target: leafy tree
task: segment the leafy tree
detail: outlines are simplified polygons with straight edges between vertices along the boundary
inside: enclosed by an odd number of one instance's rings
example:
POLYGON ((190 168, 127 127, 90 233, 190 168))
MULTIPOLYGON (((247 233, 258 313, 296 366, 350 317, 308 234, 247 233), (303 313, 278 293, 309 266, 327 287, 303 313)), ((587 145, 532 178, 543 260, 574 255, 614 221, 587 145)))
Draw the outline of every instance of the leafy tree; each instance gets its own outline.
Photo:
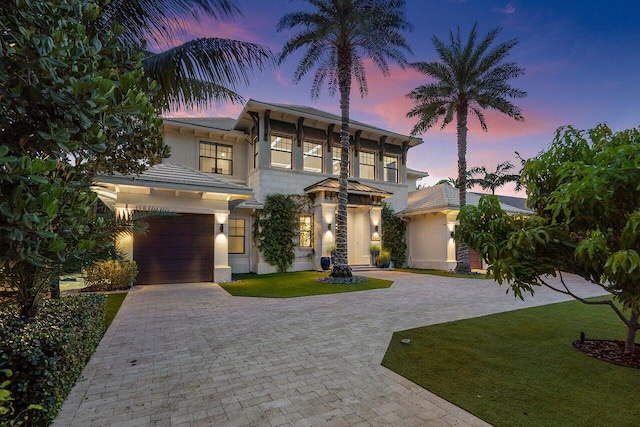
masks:
POLYGON ((508 161, 498 164, 494 172, 488 172, 485 167, 481 167, 477 168, 478 173, 482 176, 474 180, 476 183, 481 186, 483 190, 490 189, 492 194, 495 194, 495 189, 504 185, 510 182, 519 182, 520 176, 519 174, 512 174, 507 173, 514 168, 514 165, 508 161))
POLYGON ((497 197, 489 196, 482 197, 478 207, 466 206, 461 210, 456 237, 478 251, 490 266, 488 271, 500 283, 507 282, 517 297, 523 298, 523 292, 534 293, 535 288, 542 285, 572 297, 586 304, 609 305, 627 326, 625 352, 633 352, 636 331, 640 328, 638 317, 640 313, 640 130, 632 129, 615 133, 605 125, 600 125, 584 133, 571 127, 559 129, 549 150, 526 162, 521 180, 527 188, 529 206, 536 212, 528 216, 510 216, 500 209, 497 197), (567 286, 562 276, 563 272, 577 274, 613 295, 613 300, 589 301, 581 298, 567 286), (556 287, 547 282, 547 276, 560 276, 562 287, 556 287), (615 305, 620 302, 628 311, 627 315, 615 305))
POLYGON ((294 239, 297 234, 300 208, 294 196, 279 194, 267 195, 262 210, 256 212, 253 231, 254 239, 258 247, 263 254, 266 262, 277 267, 278 272, 286 272, 295 260, 295 246, 294 239))
MULTIPOLYGON (((500 27, 492 30, 478 43, 477 22, 473 27, 467 40, 464 44, 459 29, 455 35, 450 31, 448 45, 437 37, 433 36, 433 43, 440 58, 440 62, 420 62, 412 64, 413 68, 435 81, 419 86, 406 96, 415 101, 415 106, 407 113, 407 117, 420 119, 411 132, 415 134, 425 132, 442 120, 442 129, 453 121, 455 115, 457 130, 459 196, 461 206, 466 205, 467 175, 466 153, 467 149, 467 118, 470 110, 477 117, 483 130, 487 130, 483 109, 491 108, 505 114, 519 121, 524 120, 520 109, 509 101, 509 98, 523 98, 527 93, 511 86, 508 81, 523 74, 524 70, 512 62, 504 62, 511 50, 518 42, 514 39, 491 47, 500 31, 500 27)), ((457 251, 456 273, 471 273, 468 257, 468 250, 466 244, 459 244, 457 251)))
POLYGON ((368 89, 363 60, 367 57, 371 58, 385 76, 389 74, 388 58, 402 66, 407 63, 403 51, 411 51, 400 31, 411 28, 404 15, 405 0, 306 0, 315 9, 311 12, 294 12, 282 17, 277 26, 278 31, 303 28, 286 42, 280 55, 281 61, 299 49, 305 48, 306 52, 297 67, 293 79, 296 83, 315 66, 315 72, 310 95, 315 100, 326 80, 331 96, 338 90, 340 97, 341 122, 340 139, 342 148, 338 198, 338 211, 336 219, 336 261, 330 275, 337 277, 351 277, 352 273, 347 260, 347 207, 348 159, 350 137, 349 124, 349 109, 352 78, 356 80, 361 97, 366 97, 368 89))
POLYGON ((120 40, 130 47, 145 47, 147 40, 174 47, 157 53, 147 51, 143 64, 146 76, 160 84, 153 105, 165 111, 180 104, 189 107, 203 107, 212 102, 240 102, 244 99, 234 91, 239 84, 248 84, 252 72, 261 71, 275 63, 270 49, 257 44, 221 38, 201 38, 177 44, 182 31, 199 24, 200 18, 206 15, 216 20, 234 17, 241 14, 235 0, 112 0, 105 8, 101 23, 104 29, 109 29, 114 22, 122 25, 124 30, 120 35, 120 40))
POLYGON ((397 217, 395 212, 387 203, 383 202, 382 217, 382 230, 383 248, 389 251, 391 255, 391 259, 395 266, 399 267, 403 266, 406 258, 406 223, 401 219, 397 217))
POLYGON ((3 18, 0 36, 0 213, 0 267, 5 278, 11 280, 18 289, 18 299, 26 316, 33 316, 37 309, 39 296, 49 283, 49 279, 72 265, 88 262, 113 243, 103 237, 110 231, 108 224, 96 214, 97 196, 90 189, 96 173, 139 173, 168 155, 168 148, 163 144, 159 128, 161 121, 150 101, 158 86, 145 78, 142 66, 143 55, 136 49, 122 45, 118 39, 124 29, 116 25, 106 32, 101 24, 104 2, 86 2, 82 0, 56 1, 11 0, 0 5, 0 14, 3 18))

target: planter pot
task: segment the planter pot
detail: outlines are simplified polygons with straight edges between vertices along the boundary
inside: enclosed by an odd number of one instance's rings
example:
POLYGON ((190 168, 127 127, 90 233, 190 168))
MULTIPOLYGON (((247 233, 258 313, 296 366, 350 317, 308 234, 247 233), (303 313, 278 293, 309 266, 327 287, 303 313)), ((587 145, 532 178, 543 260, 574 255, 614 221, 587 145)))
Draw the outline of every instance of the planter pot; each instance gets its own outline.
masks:
POLYGON ((320 262, 321 268, 324 270, 329 270, 331 262, 331 258, 329 257, 321 257, 320 262))
POLYGON ((376 264, 376 260, 378 257, 380 253, 379 251, 372 251, 370 252, 371 256, 370 263, 371 265, 375 265, 376 264))

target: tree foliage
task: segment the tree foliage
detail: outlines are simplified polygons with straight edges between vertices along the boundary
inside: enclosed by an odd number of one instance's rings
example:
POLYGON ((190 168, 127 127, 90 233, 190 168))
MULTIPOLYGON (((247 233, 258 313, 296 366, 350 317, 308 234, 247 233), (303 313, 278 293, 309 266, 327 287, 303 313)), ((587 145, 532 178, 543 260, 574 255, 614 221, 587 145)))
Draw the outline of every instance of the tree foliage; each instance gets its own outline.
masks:
POLYGON ((390 252, 391 260, 396 267, 402 267, 405 261, 407 248, 406 241, 406 223, 401 219, 397 217, 395 212, 388 204, 383 202, 382 217, 382 230, 383 248, 390 252))
POLYGON ((472 180, 473 185, 479 185, 484 190, 490 189, 492 194, 494 194, 496 189, 503 186, 508 183, 513 182, 518 183, 520 179, 520 174, 508 173, 515 167, 510 161, 506 161, 497 165, 495 170, 490 172, 484 166, 478 167, 472 169, 474 175, 480 175, 480 177, 472 180))
POLYGON ((294 195, 273 194, 266 197, 263 209, 256 212, 255 217, 253 235, 257 246, 262 253, 267 263, 277 267, 278 272, 285 272, 294 263, 296 246, 294 240, 298 233, 300 208, 294 195))
POLYGON ((278 31, 300 28, 299 32, 286 42, 280 55, 281 61, 299 49, 307 49, 295 70, 293 80, 297 83, 314 67, 315 71, 311 91, 311 98, 317 98, 325 81, 332 96, 338 91, 340 95, 341 120, 340 139, 342 148, 339 179, 338 208, 336 219, 336 258, 331 275, 337 277, 351 277, 352 273, 347 261, 347 202, 348 170, 350 139, 350 95, 353 78, 356 82, 362 98, 366 97, 368 90, 364 62, 369 57, 385 76, 389 74, 388 59, 403 66, 407 62, 404 53, 411 51, 400 31, 412 29, 406 20, 404 12, 405 0, 308 0, 314 11, 289 13, 281 18, 277 27, 278 31))
MULTIPOLYGON (((504 62, 518 42, 514 39, 492 46, 500 31, 500 27, 493 29, 482 39, 478 41, 477 22, 473 27, 466 41, 463 41, 459 29, 456 34, 450 31, 448 44, 434 36, 433 43, 440 58, 439 62, 419 62, 411 65, 414 69, 434 80, 415 89, 406 96, 415 101, 415 106, 407 113, 407 117, 418 117, 418 123, 414 126, 412 134, 418 134, 426 131, 441 121, 443 128, 452 122, 455 116, 457 131, 458 161, 458 182, 460 206, 466 205, 467 179, 466 153, 467 149, 467 119, 470 111, 478 118, 483 131, 487 130, 483 109, 492 109, 518 120, 524 120, 520 109, 509 100, 526 96, 526 92, 511 86, 508 81, 522 75, 525 71, 514 62, 504 62)), ((471 273, 466 244, 458 244, 456 271, 460 273, 471 273)))
POLYGON ((157 88, 156 84, 144 77, 141 52, 121 44, 118 38, 123 29, 117 25, 105 32, 100 25, 104 2, 11 0, 0 5, 3 26, 0 35, 0 213, 0 267, 4 276, 18 288, 18 296, 25 315, 35 315, 39 296, 49 283, 49 278, 65 270, 70 265, 82 265, 104 251, 106 245, 112 245, 113 230, 96 209, 97 197, 90 189, 96 173, 139 173, 169 154, 162 140, 159 128, 161 121, 150 101, 157 88))
POLYGON ((521 298, 525 292, 533 294, 537 286, 543 285, 573 297, 587 304, 609 304, 627 327, 626 352, 633 352, 635 335, 640 326, 637 319, 640 312, 640 130, 632 129, 614 133, 607 125, 600 125, 588 131, 582 131, 569 127, 559 129, 549 149, 526 162, 521 180, 527 189, 528 205, 536 212, 529 216, 510 216, 500 209, 498 200, 494 197, 482 197, 478 207, 467 206, 461 209, 456 237, 478 251, 489 265, 489 272, 500 283, 507 282, 515 295, 521 298), (564 287, 554 287, 547 282, 547 276, 562 276, 562 272, 572 273, 600 286, 613 296, 613 301, 584 301, 562 281, 564 287), (620 303, 628 310, 627 314, 618 309, 614 302, 620 303))

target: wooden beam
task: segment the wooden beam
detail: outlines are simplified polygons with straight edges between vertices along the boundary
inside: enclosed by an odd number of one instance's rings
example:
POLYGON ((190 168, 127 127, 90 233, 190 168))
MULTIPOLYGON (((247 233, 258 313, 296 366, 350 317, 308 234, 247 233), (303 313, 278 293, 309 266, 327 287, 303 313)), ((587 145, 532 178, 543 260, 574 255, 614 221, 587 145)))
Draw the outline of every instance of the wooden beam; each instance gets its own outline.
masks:
POLYGON ((379 158, 381 162, 383 160, 384 152, 384 146, 386 142, 387 136, 381 136, 379 139, 379 158))
POLYGON ((358 157, 360 149, 361 139, 362 130, 358 130, 357 132, 356 130, 354 141, 355 149, 354 154, 357 158, 358 157))
POLYGON ((264 114, 265 126, 265 131, 264 140, 268 142, 270 142, 271 129, 270 122, 270 116, 271 110, 265 110, 264 114))
POLYGON ((333 135, 335 126, 335 124, 330 124, 327 129, 327 152, 330 153, 332 152, 333 139, 333 135))
POLYGON ((402 165, 406 165, 407 156, 409 145, 409 141, 404 141, 402 144, 402 165))
POLYGON ((305 118, 303 117, 299 117, 297 121, 297 145, 299 148, 302 144, 302 141, 304 137, 304 122, 305 118))

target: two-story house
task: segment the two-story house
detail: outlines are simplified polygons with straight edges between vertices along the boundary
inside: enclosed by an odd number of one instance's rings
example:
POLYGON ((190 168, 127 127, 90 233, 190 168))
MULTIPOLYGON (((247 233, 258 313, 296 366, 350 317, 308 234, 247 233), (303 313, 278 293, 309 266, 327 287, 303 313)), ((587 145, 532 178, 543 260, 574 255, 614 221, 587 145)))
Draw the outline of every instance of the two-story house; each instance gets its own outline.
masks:
MULTIPOLYGON (((253 212, 261 208, 266 196, 275 193, 308 195, 312 205, 311 210, 300 217, 298 248, 292 270, 319 270, 321 256, 326 256, 335 242, 334 237, 341 149, 339 138, 340 117, 309 107, 273 104, 249 99, 238 118, 169 118, 164 120, 164 139, 171 148, 171 157, 138 176, 101 176, 98 180, 100 196, 120 215, 129 215, 135 210, 159 208, 179 213, 179 215, 151 220, 147 235, 121 238, 120 245, 137 262, 140 273, 137 283, 169 283, 199 281, 228 281, 233 273, 251 272, 264 273, 275 271, 274 267, 264 262, 252 240, 253 212)), ((369 264, 369 245, 381 241, 381 212, 383 199, 399 212, 407 207, 408 192, 415 189, 415 180, 427 174, 406 169, 408 150, 421 143, 421 139, 395 133, 352 120, 349 154, 348 260, 351 265, 369 264)))

